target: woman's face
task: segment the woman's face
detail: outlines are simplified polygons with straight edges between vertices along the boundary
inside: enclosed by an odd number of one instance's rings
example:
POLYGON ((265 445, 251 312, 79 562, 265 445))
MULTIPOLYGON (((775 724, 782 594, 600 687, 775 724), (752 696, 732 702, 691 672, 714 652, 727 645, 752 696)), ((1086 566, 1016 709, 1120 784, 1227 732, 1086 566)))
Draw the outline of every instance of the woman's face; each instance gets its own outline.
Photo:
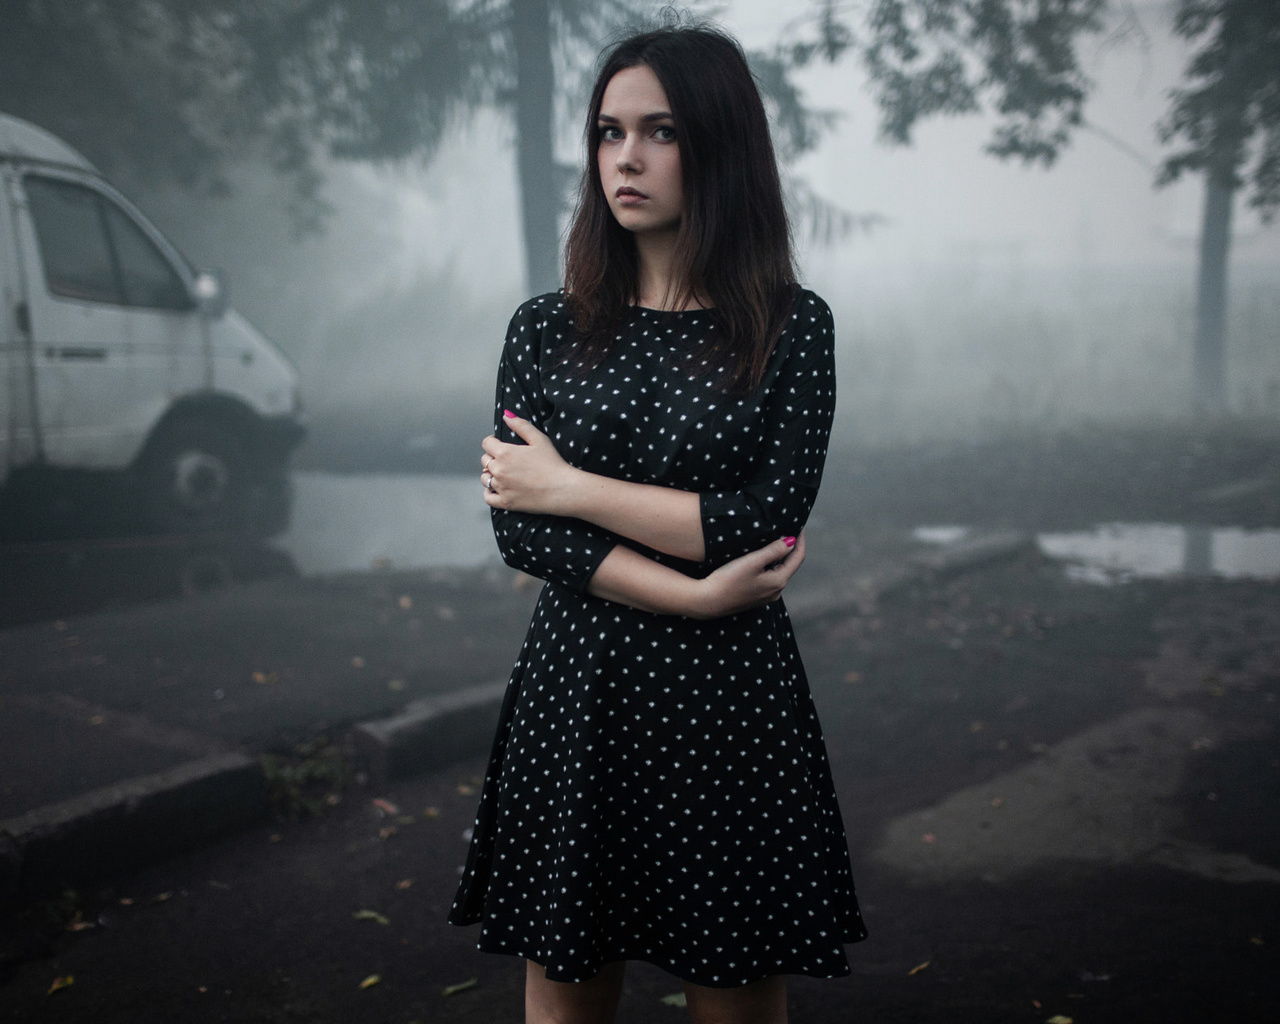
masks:
POLYGON ((650 67, 639 65, 621 70, 609 80, 603 95, 598 119, 599 141, 597 161, 605 196, 619 225, 637 234, 676 233, 684 210, 683 176, 674 118, 663 87, 650 67))

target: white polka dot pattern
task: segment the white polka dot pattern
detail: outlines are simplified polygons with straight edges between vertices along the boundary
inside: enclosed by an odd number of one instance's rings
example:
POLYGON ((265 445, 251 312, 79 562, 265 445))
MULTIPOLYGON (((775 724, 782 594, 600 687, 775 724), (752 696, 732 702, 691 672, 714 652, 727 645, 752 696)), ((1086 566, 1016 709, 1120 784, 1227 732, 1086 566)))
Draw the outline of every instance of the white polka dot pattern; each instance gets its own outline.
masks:
MULTIPOLYGON (((615 543, 635 544, 579 520, 494 510, 495 533, 505 561, 546 581, 506 694, 466 867, 450 919, 455 924, 482 922, 480 948, 522 956, 544 965, 553 981, 584 981, 612 960, 647 960, 697 984, 729 987, 781 972, 833 977, 850 971, 842 945, 864 938, 840 816, 818 721, 783 602, 711 622, 645 613, 584 594, 589 578, 615 543)), ((530 299, 512 318, 499 372, 496 423, 503 440, 516 440, 501 419, 508 408, 546 431, 568 462, 595 473, 700 492, 707 561, 700 565, 637 548, 694 576, 803 527, 820 482, 835 399, 832 319, 826 303, 806 290, 773 353, 761 388, 749 398, 727 397, 715 387, 716 375, 692 375, 712 325, 706 313, 632 310, 605 361, 585 375, 574 375, 550 357, 573 329, 560 294, 530 299)))

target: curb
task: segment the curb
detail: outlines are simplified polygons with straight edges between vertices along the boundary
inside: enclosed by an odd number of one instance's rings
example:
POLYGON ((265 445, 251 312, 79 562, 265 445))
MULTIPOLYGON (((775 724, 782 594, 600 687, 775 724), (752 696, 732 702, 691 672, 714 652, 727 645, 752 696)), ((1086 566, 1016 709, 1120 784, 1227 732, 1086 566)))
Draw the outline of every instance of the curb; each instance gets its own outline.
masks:
POLYGON ((371 787, 375 790, 383 789, 391 778, 433 770, 487 751, 493 740, 498 714, 508 683, 504 680, 472 687, 434 698, 413 702, 398 715, 361 724, 352 733, 360 766, 367 774, 371 787))
POLYGON ((190 761, 168 770, 118 783, 0 822, 0 896, 19 900, 51 891, 64 884, 96 881, 172 855, 261 820, 266 814, 266 784, 258 759, 239 753, 223 753, 190 761))
POLYGON ((879 565, 848 580, 815 588, 787 599, 787 608, 790 619, 797 625, 812 623, 828 616, 853 611, 865 615, 872 614, 878 601, 895 590, 918 581, 949 576, 983 565, 1013 558, 1036 547, 1034 534, 1015 531, 1001 531, 982 534, 929 551, 918 552, 905 558, 879 565))
MULTIPOLYGON (((234 751, 200 758, 162 772, 130 779, 0 822, 0 904, 25 901, 57 890, 60 886, 89 884, 150 864, 261 822, 268 817, 267 783, 259 758, 234 751)), ((507 683, 503 680, 412 703, 396 716, 360 724, 352 730, 358 768, 365 772, 374 791, 384 788, 389 779, 436 769, 488 750, 507 683)))

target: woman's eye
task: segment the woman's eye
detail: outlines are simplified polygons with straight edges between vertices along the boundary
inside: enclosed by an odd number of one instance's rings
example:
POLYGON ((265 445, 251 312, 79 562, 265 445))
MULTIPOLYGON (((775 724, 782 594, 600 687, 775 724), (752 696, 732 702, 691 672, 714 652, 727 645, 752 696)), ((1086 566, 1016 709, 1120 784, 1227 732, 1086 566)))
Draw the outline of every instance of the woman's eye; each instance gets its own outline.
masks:
POLYGON ((675 141, 676 137, 675 127, 663 125, 658 127, 655 131, 655 137, 662 141, 675 141))
POLYGON ((603 141, 615 141, 621 138, 621 133, 620 129, 614 126, 601 126, 600 131, 600 139, 603 141))

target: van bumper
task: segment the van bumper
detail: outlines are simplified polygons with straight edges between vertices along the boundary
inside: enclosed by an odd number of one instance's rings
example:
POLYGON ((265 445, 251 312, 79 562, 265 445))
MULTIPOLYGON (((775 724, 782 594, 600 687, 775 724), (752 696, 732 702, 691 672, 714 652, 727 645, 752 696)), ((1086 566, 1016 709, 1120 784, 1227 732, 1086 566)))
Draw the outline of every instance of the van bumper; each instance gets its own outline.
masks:
POLYGON ((305 437, 307 432, 307 426, 295 416, 263 417, 258 421, 258 448, 260 456, 266 463, 283 462, 305 437))

